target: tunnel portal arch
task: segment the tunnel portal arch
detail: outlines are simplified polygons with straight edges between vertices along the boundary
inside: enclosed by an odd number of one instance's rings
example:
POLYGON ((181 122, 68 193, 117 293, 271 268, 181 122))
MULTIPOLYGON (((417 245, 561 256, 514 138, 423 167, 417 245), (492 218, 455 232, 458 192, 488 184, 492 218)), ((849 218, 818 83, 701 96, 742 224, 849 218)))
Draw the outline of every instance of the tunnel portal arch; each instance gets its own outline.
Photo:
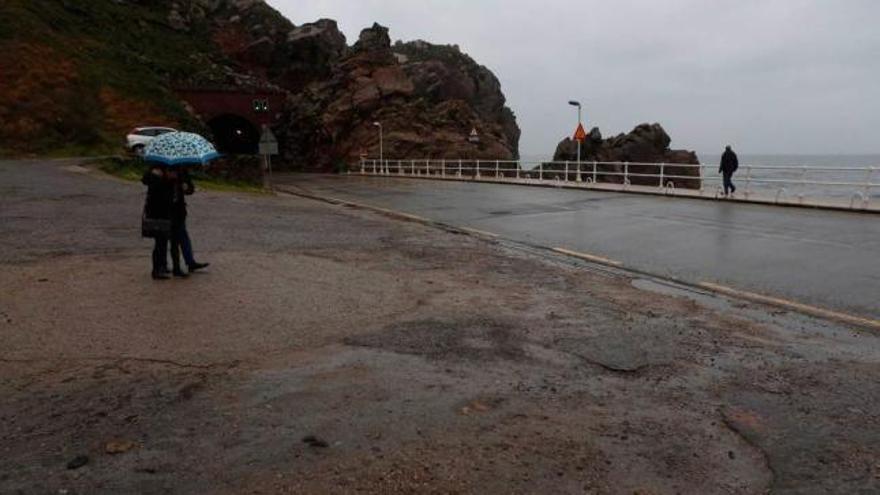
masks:
POLYGON ((248 119, 235 114, 228 113, 216 116, 207 122, 214 138, 214 142, 219 152, 226 154, 257 154, 260 137, 260 129, 248 119))

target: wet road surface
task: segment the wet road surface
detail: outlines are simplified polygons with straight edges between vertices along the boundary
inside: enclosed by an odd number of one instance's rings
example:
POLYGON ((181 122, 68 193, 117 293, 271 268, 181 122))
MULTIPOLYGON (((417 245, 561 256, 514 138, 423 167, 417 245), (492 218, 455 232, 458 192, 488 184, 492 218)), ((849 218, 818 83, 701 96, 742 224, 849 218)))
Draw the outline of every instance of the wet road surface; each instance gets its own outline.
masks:
POLYGON ((695 283, 713 283, 871 318, 880 318, 880 224, 877 215, 643 196, 631 194, 504 185, 370 177, 289 175, 280 177, 280 183, 299 186, 314 193, 397 210, 450 224, 481 230, 506 238, 551 247, 559 247, 621 262, 628 267, 695 283))

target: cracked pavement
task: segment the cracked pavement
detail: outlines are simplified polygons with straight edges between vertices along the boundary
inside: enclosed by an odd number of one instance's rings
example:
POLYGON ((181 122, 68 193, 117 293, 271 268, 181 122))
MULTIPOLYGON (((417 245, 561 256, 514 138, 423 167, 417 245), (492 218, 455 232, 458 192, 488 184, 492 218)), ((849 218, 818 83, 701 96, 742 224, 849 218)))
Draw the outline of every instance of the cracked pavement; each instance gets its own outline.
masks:
POLYGON ((0 162, 0 493, 521 493, 673 494, 872 493, 880 492, 880 338, 868 332, 775 309, 714 296, 638 288, 625 272, 602 269, 573 259, 391 219, 373 213, 297 198, 197 192, 190 203, 190 229, 198 256, 213 266, 190 279, 155 283, 149 277, 149 242, 137 237, 143 189, 81 168, 74 162, 0 162), (68 462, 86 456, 86 465, 68 470, 68 462))

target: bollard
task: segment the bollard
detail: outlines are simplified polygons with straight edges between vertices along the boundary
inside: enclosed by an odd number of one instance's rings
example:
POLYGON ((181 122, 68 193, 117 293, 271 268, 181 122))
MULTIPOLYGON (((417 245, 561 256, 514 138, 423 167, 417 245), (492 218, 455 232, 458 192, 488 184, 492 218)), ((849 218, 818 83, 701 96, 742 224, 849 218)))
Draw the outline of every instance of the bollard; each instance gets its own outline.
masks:
POLYGON ((748 199, 751 193, 751 181, 752 167, 753 166, 749 165, 746 168, 747 172, 746 179, 746 189, 744 197, 748 199))
POLYGON ((865 197, 862 193, 857 191, 857 193, 856 191, 851 199, 850 205, 850 209, 855 209, 856 200, 859 199, 863 202, 864 208, 867 209, 868 205, 868 198, 865 197))
POLYGON ((705 192, 704 177, 704 172, 703 174, 704 167, 701 165, 699 165, 698 168, 700 183, 699 195, 702 197, 703 196, 705 192))
POLYGON ((779 202, 780 196, 787 196, 787 190, 783 187, 778 190, 776 195, 775 202, 777 205, 779 202))
POLYGON ((566 161, 565 164, 565 170, 564 181, 567 182, 568 182, 569 178, 569 161, 566 161))
POLYGON ((462 170, 463 166, 462 159, 459 159, 458 162, 458 167, 457 176, 459 179, 462 178, 462 170))
POLYGON ((807 167, 802 165, 801 176, 801 183, 800 192, 798 196, 800 204, 803 204, 806 193, 806 183, 807 167))
POLYGON ((500 176, 500 164, 498 160, 496 160, 495 165, 495 177, 497 180, 500 176))
POLYGON ((441 177, 444 177, 445 179, 446 174, 445 169, 446 171, 446 161, 445 159, 441 159, 441 177))
POLYGON ((478 158, 476 161, 475 176, 475 178, 478 179, 481 177, 480 168, 480 161, 478 158))

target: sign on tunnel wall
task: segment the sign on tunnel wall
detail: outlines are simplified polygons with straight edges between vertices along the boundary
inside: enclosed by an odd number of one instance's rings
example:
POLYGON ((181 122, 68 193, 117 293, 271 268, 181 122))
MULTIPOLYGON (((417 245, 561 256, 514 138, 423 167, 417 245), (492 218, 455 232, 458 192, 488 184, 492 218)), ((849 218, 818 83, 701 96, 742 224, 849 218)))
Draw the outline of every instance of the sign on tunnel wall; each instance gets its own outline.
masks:
POLYGON ((234 90, 188 88, 177 90, 177 94, 190 105, 199 117, 211 130, 214 143, 222 153, 237 154, 257 154, 260 135, 260 129, 264 126, 272 126, 282 117, 280 111, 284 101, 284 95, 266 92, 246 92, 234 90))

